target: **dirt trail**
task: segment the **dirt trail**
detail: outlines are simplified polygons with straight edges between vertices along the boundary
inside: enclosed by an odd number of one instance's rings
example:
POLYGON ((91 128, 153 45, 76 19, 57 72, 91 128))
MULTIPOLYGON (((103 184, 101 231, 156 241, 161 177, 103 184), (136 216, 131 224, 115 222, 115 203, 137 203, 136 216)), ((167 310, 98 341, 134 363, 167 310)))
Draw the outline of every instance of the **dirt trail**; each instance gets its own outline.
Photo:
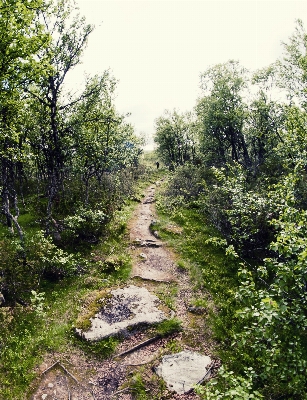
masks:
MULTIPOLYGON (((175 317, 181 320, 183 325, 183 331, 170 337, 156 340, 135 351, 119 357, 115 355, 105 361, 98 361, 92 357, 88 357, 78 350, 74 349, 68 354, 52 354, 52 360, 62 360, 51 369, 42 374, 52 363, 50 357, 40 367, 41 380, 38 388, 31 400, 46 399, 63 399, 79 400, 83 399, 110 400, 114 399, 123 400, 131 400, 135 398, 133 390, 135 386, 131 378, 139 368, 143 368, 141 373, 145 380, 148 392, 152 394, 152 398, 161 399, 176 399, 195 400, 200 398, 194 393, 180 395, 161 388, 153 369, 161 359, 162 355, 171 353, 173 349, 198 351, 209 356, 211 352, 207 344, 204 326, 205 321, 204 316, 189 312, 192 298, 196 298, 199 294, 192 289, 188 273, 177 268, 174 255, 159 239, 150 232, 150 223, 156 219, 154 200, 156 185, 152 185, 146 190, 144 200, 137 207, 131 220, 129 226, 131 244, 130 249, 133 261, 132 278, 126 283, 144 287, 161 298, 169 299, 172 306, 171 317, 175 317)), ((130 349, 148 339, 147 331, 143 329, 130 333, 115 351, 117 355, 130 349)))
POLYGON ((155 214, 154 199, 155 187, 152 186, 146 190, 144 201, 138 206, 131 221, 129 228, 130 232, 130 240, 133 245, 131 249, 133 256, 133 264, 132 277, 140 277, 144 279, 165 282, 170 282, 176 279, 173 258, 171 254, 163 246, 162 242, 150 232, 150 226, 152 221, 156 218, 155 214))

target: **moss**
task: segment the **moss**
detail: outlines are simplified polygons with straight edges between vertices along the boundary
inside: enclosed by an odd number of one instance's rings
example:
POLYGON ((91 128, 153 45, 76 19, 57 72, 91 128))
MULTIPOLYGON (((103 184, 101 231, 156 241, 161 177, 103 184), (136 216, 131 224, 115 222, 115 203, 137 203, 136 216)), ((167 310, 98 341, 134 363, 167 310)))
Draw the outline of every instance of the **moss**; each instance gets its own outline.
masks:
POLYGON ((91 323, 90 319, 93 318, 112 296, 110 293, 105 290, 100 291, 94 291, 86 295, 86 297, 83 301, 83 305, 82 310, 75 323, 75 327, 84 331, 90 329, 91 323))

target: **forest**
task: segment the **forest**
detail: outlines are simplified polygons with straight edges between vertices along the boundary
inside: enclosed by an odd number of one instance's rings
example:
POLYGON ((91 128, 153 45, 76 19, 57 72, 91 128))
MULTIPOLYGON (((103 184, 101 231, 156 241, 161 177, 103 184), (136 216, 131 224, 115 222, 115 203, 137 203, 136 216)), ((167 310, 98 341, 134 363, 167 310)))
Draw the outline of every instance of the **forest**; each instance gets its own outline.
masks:
MULTIPOLYGON (((0 82, 0 182, 1 204, 0 249, 0 399, 22 399, 35 377, 34 367, 46 352, 57 351, 68 341, 76 345, 72 329, 77 313, 77 294, 81 291, 125 281, 129 275, 130 261, 123 244, 127 239, 127 222, 143 188, 162 176, 164 182, 157 196, 156 205, 160 220, 167 218, 182 227, 184 234, 177 239, 176 252, 194 270, 194 284, 201 288, 207 310, 206 321, 216 345, 216 356, 222 364, 213 380, 194 389, 202 399, 306 399, 307 375, 307 112, 307 34, 301 20, 296 21, 294 33, 283 46, 283 57, 263 70, 251 72, 233 60, 213 66, 201 73, 200 86, 202 93, 191 112, 167 111, 155 121, 155 153, 143 157, 143 143, 125 117, 116 110, 113 97, 118 83, 108 70, 99 76, 86 76, 82 89, 69 90, 65 84, 67 75, 80 63, 89 37, 94 28, 79 15, 72 1, 18 0, 0 0, 1 23, 0 82), (160 161, 160 170, 155 170, 155 160, 160 161), (61 322, 63 313, 68 315, 67 321, 61 322)), ((91 350, 94 355, 98 347, 110 355, 115 345, 112 340, 91 350)), ((164 230, 157 220, 155 229, 164 230)))

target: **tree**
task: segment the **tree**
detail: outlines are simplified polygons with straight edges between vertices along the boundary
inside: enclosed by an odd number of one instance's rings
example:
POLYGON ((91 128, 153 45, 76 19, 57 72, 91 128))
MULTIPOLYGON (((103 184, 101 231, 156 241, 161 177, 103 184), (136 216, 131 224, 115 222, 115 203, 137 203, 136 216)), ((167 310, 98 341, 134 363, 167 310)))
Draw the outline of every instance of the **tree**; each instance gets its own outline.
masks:
POLYGON ((196 124, 193 120, 191 113, 181 114, 174 110, 173 112, 165 111, 165 116, 158 118, 155 122, 155 127, 156 131, 154 140, 158 145, 158 152, 160 156, 166 164, 171 166, 182 165, 188 162, 194 162, 196 159, 196 145, 197 141, 196 136, 196 124))
POLYGON ((27 83, 35 81, 47 71, 47 65, 44 57, 38 62, 36 54, 49 44, 49 35, 45 33, 37 18, 37 13, 44 7, 41 0, 14 0, 10 1, 0 0, 0 7, 1 18, 0 31, 1 44, 0 51, 0 146, 2 211, 6 218, 8 227, 12 232, 14 223, 18 231, 20 238, 23 239, 23 232, 18 222, 19 211, 17 203, 16 179, 21 170, 23 158, 24 137, 20 115, 23 107, 24 93, 23 86, 27 83), (13 203, 15 214, 11 210, 11 203, 13 203))
POLYGON ((245 71, 236 61, 229 61, 228 63, 220 64, 208 69, 201 77, 201 86, 204 92, 205 96, 199 100, 196 107, 196 111, 201 125, 200 142, 202 154, 207 164, 218 166, 222 166, 231 161, 236 161, 248 169, 252 166, 246 142, 243 131, 243 127, 246 107, 242 99, 242 91, 246 85, 244 78, 245 71))
POLYGON ((73 146, 74 150, 74 156, 72 162, 73 170, 76 176, 80 176, 85 188, 85 204, 88 204, 89 200, 90 181, 94 179, 99 183, 105 173, 112 173, 128 166, 136 165, 138 156, 140 155, 139 143, 134 134, 133 128, 129 124, 125 123, 125 117, 118 114, 113 103, 113 99, 116 82, 107 72, 101 77, 95 77, 90 80, 84 93, 91 92, 91 88, 100 86, 100 91, 95 92, 96 95, 87 96, 74 107, 71 117, 71 124, 73 131, 74 142, 73 146))
POLYGON ((305 110, 307 106, 307 36, 306 31, 301 20, 297 20, 294 34, 289 38, 289 42, 283 44, 285 53, 283 58, 277 61, 276 65, 278 73, 278 85, 282 88, 286 90, 290 102, 298 102, 305 110))
POLYGON ((257 176, 260 171, 264 171, 265 164, 270 170, 269 174, 273 175, 273 170, 280 171, 282 160, 279 158, 274 150, 278 144, 283 142, 281 134, 282 128, 284 127, 285 111, 284 107, 269 99, 267 93, 261 89, 249 107, 245 127, 246 135, 246 140, 249 151, 251 163, 254 175, 257 176))
POLYGON ((52 37, 52 41, 46 50, 42 50, 39 55, 40 59, 47 58, 53 70, 47 76, 42 78, 38 84, 27 89, 33 99, 32 106, 38 118, 38 126, 31 140, 31 145, 37 157, 40 172, 47 180, 47 194, 48 202, 46 211, 47 225, 46 229, 47 233, 52 219, 52 208, 66 173, 67 164, 71 160, 73 148, 72 132, 68 116, 73 106, 84 98, 99 93, 101 82, 97 82, 97 86, 91 87, 90 91, 86 91, 82 94, 74 98, 64 93, 64 82, 67 75, 79 62, 89 35, 93 29, 92 25, 87 25, 84 18, 74 14, 73 3, 66 0, 59 0, 55 5, 51 4, 46 10, 42 10, 40 17, 47 31, 52 37))

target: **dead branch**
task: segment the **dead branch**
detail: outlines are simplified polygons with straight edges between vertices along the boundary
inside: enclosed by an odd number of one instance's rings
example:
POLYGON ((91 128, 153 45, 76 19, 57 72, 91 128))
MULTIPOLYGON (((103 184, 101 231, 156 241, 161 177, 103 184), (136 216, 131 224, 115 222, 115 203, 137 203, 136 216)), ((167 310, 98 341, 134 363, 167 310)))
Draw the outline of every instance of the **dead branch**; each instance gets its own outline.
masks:
POLYGON ((125 388, 114 393, 113 392, 113 396, 115 396, 119 394, 127 391, 131 391, 132 389, 130 387, 126 387, 128 388, 125 388))
POLYGON ((56 361, 56 362, 51 365, 51 366, 44 370, 41 374, 42 375, 46 373, 56 366, 57 365, 61 367, 67 375, 69 375, 78 385, 79 383, 79 382, 75 376, 71 373, 61 364, 59 360, 56 361))
POLYGON ((56 362, 42 372, 41 375, 45 374, 46 373, 58 364, 59 364, 59 361, 56 361, 56 362))
POLYGON ((66 373, 78 384, 79 384, 79 382, 76 377, 72 374, 61 364, 60 363, 59 361, 58 363, 60 367, 61 365, 61 367, 65 372, 66 373))
POLYGON ((155 336, 142 342, 135 346, 119 354, 115 355, 115 359, 117 357, 121 357, 128 354, 133 352, 161 338, 162 336, 160 335, 156 335, 158 336, 155 336))

